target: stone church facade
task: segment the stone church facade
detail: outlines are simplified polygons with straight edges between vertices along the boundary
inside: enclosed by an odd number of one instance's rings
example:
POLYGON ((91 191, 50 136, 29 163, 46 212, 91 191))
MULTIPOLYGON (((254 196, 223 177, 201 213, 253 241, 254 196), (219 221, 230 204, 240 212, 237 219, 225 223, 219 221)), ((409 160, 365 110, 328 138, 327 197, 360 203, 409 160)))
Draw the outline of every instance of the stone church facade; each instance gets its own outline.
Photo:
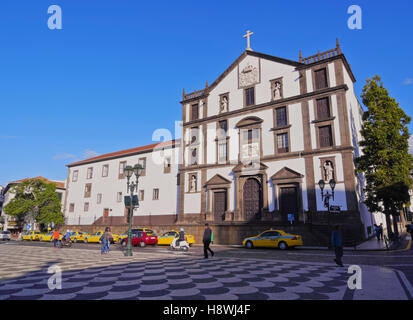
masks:
MULTIPOLYGON (((196 235, 202 233, 202 227, 207 221, 215 228, 218 242, 238 244, 243 237, 274 227, 308 234, 309 242, 325 242, 332 224, 339 224, 343 226, 348 239, 358 241, 368 236, 368 229, 373 221, 371 215, 362 203, 362 177, 355 174, 354 159, 360 153, 359 149, 362 109, 354 92, 355 77, 337 41, 337 48, 305 58, 300 54, 298 62, 255 52, 248 48, 210 85, 206 84, 204 89, 182 94, 182 140, 174 146, 175 159, 179 159, 179 164, 172 164, 172 170, 176 175, 162 176, 158 179, 174 179, 175 201, 165 200, 165 213, 158 214, 156 222, 149 224, 156 230, 162 231, 177 225, 184 226, 196 235), (327 192, 335 194, 330 200, 330 205, 334 206, 334 213, 329 211, 322 196, 327 192), (323 193, 318 184, 322 179, 325 185, 323 193), (334 192, 330 186, 330 181, 334 181, 334 192), (168 203, 172 203, 173 208, 167 209, 168 203)), ((134 223, 148 224, 143 218, 147 213, 142 212, 134 223)), ((70 202, 70 183, 67 198, 70 202)))

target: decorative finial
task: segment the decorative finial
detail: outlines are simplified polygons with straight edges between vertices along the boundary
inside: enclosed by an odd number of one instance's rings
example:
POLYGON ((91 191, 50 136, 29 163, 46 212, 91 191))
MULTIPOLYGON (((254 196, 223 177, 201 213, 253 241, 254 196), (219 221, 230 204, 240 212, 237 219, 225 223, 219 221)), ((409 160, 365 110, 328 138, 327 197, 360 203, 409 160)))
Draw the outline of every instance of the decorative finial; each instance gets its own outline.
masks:
POLYGON ((183 101, 185 98, 185 89, 183 87, 183 101))
POLYGON ((206 88, 208 88, 208 79, 206 82, 206 88))
POLYGON ((336 38, 336 46, 338 54, 341 54, 341 51, 338 38, 336 38))
POLYGON ((301 64, 302 60, 302 52, 300 49, 299 54, 299 61, 301 64))

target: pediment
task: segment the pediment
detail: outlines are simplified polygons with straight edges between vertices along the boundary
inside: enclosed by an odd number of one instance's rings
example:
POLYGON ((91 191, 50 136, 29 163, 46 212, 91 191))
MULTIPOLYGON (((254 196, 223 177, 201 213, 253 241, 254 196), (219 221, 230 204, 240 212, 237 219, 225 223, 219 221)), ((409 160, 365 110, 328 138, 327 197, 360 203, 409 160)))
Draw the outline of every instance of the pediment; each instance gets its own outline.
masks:
POLYGON ((241 163, 236 166, 231 170, 234 172, 240 172, 259 171, 265 171, 268 167, 264 164, 261 162, 254 162, 254 161, 247 164, 241 163))
POLYGON ((214 176, 205 183, 205 186, 216 185, 226 184, 230 184, 231 182, 231 181, 225 178, 218 174, 217 174, 214 176))
POLYGON ((273 175, 271 178, 273 180, 277 180, 296 179, 300 179, 304 177, 303 175, 287 167, 284 167, 273 175))
POLYGON ((260 118, 255 116, 249 116, 251 117, 247 117, 239 121, 236 125, 237 128, 240 128, 253 125, 257 125, 263 122, 264 121, 260 118))

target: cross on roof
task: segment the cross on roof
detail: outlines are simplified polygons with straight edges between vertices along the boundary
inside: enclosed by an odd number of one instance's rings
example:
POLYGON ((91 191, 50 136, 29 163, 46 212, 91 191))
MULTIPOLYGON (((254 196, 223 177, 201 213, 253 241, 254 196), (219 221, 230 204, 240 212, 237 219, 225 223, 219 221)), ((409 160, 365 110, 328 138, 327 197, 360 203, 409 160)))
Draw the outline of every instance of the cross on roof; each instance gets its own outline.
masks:
POLYGON ((242 37, 247 38, 247 49, 245 50, 249 50, 253 51, 252 50, 250 46, 250 36, 251 36, 255 33, 253 33, 249 30, 247 30, 246 34, 242 37))

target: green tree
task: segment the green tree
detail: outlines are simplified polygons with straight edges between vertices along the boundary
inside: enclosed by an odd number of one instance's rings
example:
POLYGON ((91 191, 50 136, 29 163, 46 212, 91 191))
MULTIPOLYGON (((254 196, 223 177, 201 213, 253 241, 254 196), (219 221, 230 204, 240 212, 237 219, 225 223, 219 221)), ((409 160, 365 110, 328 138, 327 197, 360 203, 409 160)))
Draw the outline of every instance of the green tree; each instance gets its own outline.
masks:
POLYGON ((65 223, 61 210, 61 203, 54 183, 47 183, 38 179, 30 179, 15 185, 10 190, 15 196, 4 208, 5 213, 11 216, 17 217, 19 221, 24 221, 27 223, 37 222, 39 224, 46 225, 53 222, 56 225, 65 223))
POLYGON ((399 105, 394 98, 390 97, 388 92, 384 87, 379 76, 376 75, 373 79, 367 79, 362 92, 362 102, 368 109, 363 115, 363 124, 361 132, 363 139, 360 143, 363 154, 356 159, 356 171, 365 174, 366 181, 365 190, 365 203, 371 212, 383 212, 386 216, 389 238, 394 234, 398 236, 396 217, 400 215, 403 205, 409 203, 410 197, 408 192, 412 185, 413 157, 408 153, 409 146, 408 142, 410 134, 407 126, 411 120, 399 105), (390 216, 393 216, 393 232, 392 232, 390 216))

